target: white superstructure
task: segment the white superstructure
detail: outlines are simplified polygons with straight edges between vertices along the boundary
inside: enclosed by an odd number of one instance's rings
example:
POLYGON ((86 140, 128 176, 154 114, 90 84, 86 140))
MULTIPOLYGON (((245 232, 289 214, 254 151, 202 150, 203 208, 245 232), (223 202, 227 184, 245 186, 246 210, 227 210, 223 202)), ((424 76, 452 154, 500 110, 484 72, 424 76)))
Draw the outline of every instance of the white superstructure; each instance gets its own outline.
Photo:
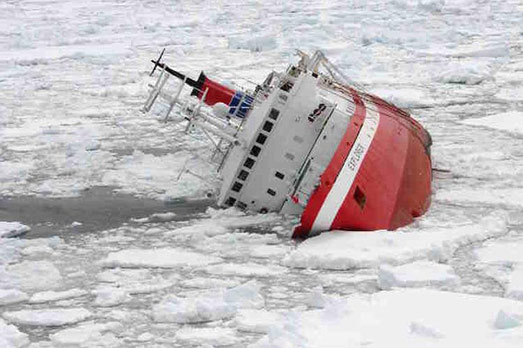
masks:
POLYGON ((182 105, 182 115, 188 119, 190 126, 198 125, 207 132, 211 132, 226 141, 227 146, 221 147, 224 156, 220 171, 222 183, 217 202, 219 206, 236 206, 240 208, 258 212, 274 211, 295 214, 301 213, 321 175, 331 159, 346 129, 350 118, 354 112, 354 101, 335 79, 334 67, 326 65, 332 76, 318 73, 319 63, 328 63, 320 51, 311 58, 300 52, 302 59, 298 65, 289 67, 284 74, 271 73, 263 85, 258 86, 250 112, 242 123, 227 122, 226 113, 217 104, 211 113, 204 104, 207 91, 202 91, 203 97, 198 103, 189 107, 178 99, 182 87, 171 96, 161 91, 169 76, 163 69, 145 107, 148 111, 159 95, 169 102, 168 115, 176 104, 182 105))

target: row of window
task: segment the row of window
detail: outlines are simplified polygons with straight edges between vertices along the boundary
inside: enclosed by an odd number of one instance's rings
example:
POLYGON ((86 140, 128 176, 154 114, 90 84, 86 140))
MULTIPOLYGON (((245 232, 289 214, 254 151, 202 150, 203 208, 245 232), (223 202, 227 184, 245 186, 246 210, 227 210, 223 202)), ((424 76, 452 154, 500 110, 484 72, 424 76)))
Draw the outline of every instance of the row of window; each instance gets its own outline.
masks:
MULTIPOLYGON (((239 172, 237 176, 238 180, 234 182, 231 188, 231 191, 239 193, 243 187, 246 180, 250 174, 250 169, 252 169, 255 163, 257 158, 261 152, 263 146, 266 142, 268 138, 268 135, 272 130, 274 126, 274 122, 279 118, 280 111, 272 107, 267 118, 271 119, 265 121, 262 127, 262 131, 267 133, 267 134, 260 132, 255 140, 256 144, 252 146, 249 155, 244 162, 243 167, 239 172)), ((230 196, 226 201, 224 205, 231 206, 235 204, 241 209, 245 209, 247 205, 239 200, 236 204, 236 199, 230 196)), ((275 176, 283 181, 285 175, 279 172, 276 172, 275 176)), ((276 196, 276 192, 272 189, 268 188, 267 193, 272 196, 276 196)))

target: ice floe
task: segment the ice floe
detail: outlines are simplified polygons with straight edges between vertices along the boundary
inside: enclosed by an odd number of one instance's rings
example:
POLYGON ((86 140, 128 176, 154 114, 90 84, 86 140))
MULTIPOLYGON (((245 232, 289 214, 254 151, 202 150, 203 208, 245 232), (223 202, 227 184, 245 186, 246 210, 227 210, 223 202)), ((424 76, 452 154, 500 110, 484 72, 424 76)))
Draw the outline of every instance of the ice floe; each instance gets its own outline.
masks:
POLYGON ((205 270, 208 273, 216 275, 223 275, 246 276, 266 277, 271 276, 275 276, 283 274, 289 271, 284 267, 273 265, 264 265, 248 262, 243 264, 239 264, 223 263, 206 267, 205 270))
POLYGON ((65 291, 48 291, 36 293, 29 298, 29 303, 33 304, 49 302, 62 300, 80 297, 86 295, 88 291, 76 288, 65 291))
POLYGON ((48 261, 22 261, 22 262, 5 266, 6 275, 3 281, 3 286, 13 288, 17 288, 23 290, 30 290, 34 291, 56 289, 61 285, 63 279, 57 267, 52 263, 48 261))
POLYGON ((24 310, 16 311, 9 311, 2 314, 3 318, 13 323, 22 325, 37 326, 60 326, 80 322, 85 320, 92 316, 91 312, 84 308, 54 308, 52 309, 24 310))
POLYGON ((105 55, 109 54, 116 55, 122 55, 130 52, 128 46, 124 44, 117 45, 113 44, 107 45, 87 45, 48 46, 44 48, 20 50, 4 52, 0 54, 2 61, 15 61, 19 64, 24 64, 29 65, 34 62, 42 63, 51 60, 69 57, 75 57, 80 58, 93 55, 105 55))
POLYGON ((523 301, 523 262, 513 269, 509 277, 507 286, 506 287, 505 296, 509 298, 517 299, 518 300, 523 301))
POLYGON ((109 307, 116 306, 131 300, 131 296, 123 289, 111 286, 104 285, 100 285, 92 292, 96 297, 94 304, 95 306, 104 307, 109 307))
POLYGON ((0 317, 0 346, 6 348, 13 348, 24 347, 28 345, 30 341, 27 334, 21 332, 13 325, 8 324, 0 317))
POLYGON ((479 118, 472 118, 462 121, 463 124, 486 127, 499 130, 511 132, 519 134, 523 134, 523 112, 513 111, 503 113, 479 118))
POLYGON ((176 248, 160 248, 156 249, 128 249, 110 253, 101 263, 106 267, 119 267, 138 268, 142 267, 161 268, 166 268, 198 266, 206 265, 220 262, 221 258, 188 251, 176 248))
POLYGON ((239 342, 240 340, 236 335, 235 330, 228 328, 182 328, 177 330, 175 336, 178 341, 188 345, 211 345, 212 347, 229 346, 239 342))
POLYGON ((55 347, 114 347, 119 346, 122 342, 114 335, 123 329, 123 325, 117 322, 101 323, 88 322, 80 324, 76 327, 64 329, 50 335, 51 341, 55 347))
POLYGON ((25 293, 19 290, 15 289, 0 289, 0 305, 7 305, 15 303, 27 301, 30 297, 25 293))
POLYGON ((180 282, 180 285, 190 288, 199 288, 203 289, 216 288, 233 287, 239 285, 240 283, 239 281, 232 279, 217 279, 206 277, 197 277, 195 278, 187 279, 180 282))
POLYGON ((246 49, 252 52, 258 52, 271 50, 276 48, 277 44, 275 35, 271 34, 267 34, 265 35, 255 35, 253 38, 251 35, 243 37, 233 37, 228 39, 228 47, 235 49, 246 49))
POLYGON ((487 243, 480 248, 475 250, 475 254, 478 259, 478 263, 476 264, 476 268, 483 271, 488 275, 497 280, 504 288, 504 295, 505 297, 523 301, 523 256, 521 252, 523 245, 523 239, 509 236, 506 240, 494 240, 487 243))
POLYGON ((166 279, 161 276, 155 276, 150 273, 148 269, 126 269, 117 268, 113 269, 107 269, 97 275, 97 279, 106 283, 113 283, 112 286, 120 291, 123 291, 129 294, 143 294, 150 293, 166 289, 176 283, 177 278, 173 276, 166 279))
POLYGON ((148 217, 144 218, 137 219, 133 219, 133 221, 138 222, 164 222, 171 221, 175 219, 177 215, 175 213, 171 212, 168 212, 164 213, 155 213, 148 217))
POLYGON ((30 231, 30 227, 22 224, 18 222, 12 222, 0 221, 0 238, 5 238, 18 236, 27 232, 30 231))
POLYGON ((117 167, 113 170, 107 171, 103 178, 104 185, 121 186, 120 192, 135 194, 149 193, 154 198, 160 198, 168 200, 169 197, 194 196, 202 193, 208 185, 199 178, 207 176, 209 171, 207 165, 194 160, 193 155, 188 152, 179 152, 162 156, 157 156, 150 154, 146 154, 140 151, 135 151, 132 155, 124 156, 118 162, 117 167), (179 179, 183 176, 183 180, 179 179))
POLYGON ((220 319, 225 319, 233 317, 239 308, 262 308, 264 305, 264 300, 259 292, 260 287, 256 281, 251 281, 233 288, 224 290, 217 289, 205 292, 195 296, 184 298, 173 295, 169 295, 163 299, 160 303, 154 306, 152 310, 153 317, 156 322, 196 323, 212 321, 220 319))
POLYGON ((441 82, 448 83, 475 85, 480 83, 492 77, 492 69, 490 66, 483 64, 461 63, 456 63, 452 64, 446 68, 436 76, 436 80, 441 82))
POLYGON ((523 100, 523 86, 516 86, 512 87, 506 87, 500 90, 496 95, 497 98, 508 101, 515 101, 519 102, 523 100))
POLYGON ((404 108, 411 108, 427 106, 433 104, 434 102, 424 91, 420 89, 408 88, 376 88, 371 91, 385 100, 399 107, 404 108))
POLYGON ((451 266, 429 261, 418 261, 411 263, 398 266, 381 265, 379 268, 378 279, 378 286, 382 289, 388 290, 395 287, 426 287, 444 289, 452 289, 457 287, 460 283, 460 278, 456 275, 451 266))
POLYGON ((477 187, 478 188, 456 189, 452 190, 444 189, 438 190, 435 194, 435 200, 443 202, 456 203, 467 203, 498 206, 505 206, 518 208, 523 207, 523 188, 514 187, 510 188, 488 189, 477 187))
POLYGON ((280 319, 281 315, 279 313, 262 309, 257 310, 255 309, 243 309, 238 311, 238 312, 234 319, 234 323, 236 327, 239 331, 255 333, 267 333, 270 327, 280 319))
POLYGON ((256 348, 301 347, 305 348, 320 347, 371 346, 374 347, 454 347, 465 346, 488 347, 519 347, 523 334, 519 324, 523 315, 523 304, 516 301, 493 297, 470 295, 424 289, 409 289, 407 290, 384 291, 371 295, 357 295, 336 301, 328 305, 324 309, 289 313, 271 326, 267 336, 249 347, 256 348))
POLYGON ((41 245, 30 245, 20 250, 20 254, 27 256, 38 256, 44 254, 52 254, 55 250, 47 245, 43 244, 41 245))
POLYGON ((440 228, 424 229, 414 232, 394 231, 396 232, 380 231, 371 233, 359 232, 335 231, 331 233, 325 233, 305 241, 283 259, 283 263, 289 266, 301 268, 319 268, 340 270, 344 269, 376 267, 384 263, 390 263, 395 265, 425 259, 429 259, 437 262, 447 260, 458 247, 475 241, 479 241, 506 233, 506 215, 493 214, 484 218, 480 223, 457 226, 450 228, 440 228))

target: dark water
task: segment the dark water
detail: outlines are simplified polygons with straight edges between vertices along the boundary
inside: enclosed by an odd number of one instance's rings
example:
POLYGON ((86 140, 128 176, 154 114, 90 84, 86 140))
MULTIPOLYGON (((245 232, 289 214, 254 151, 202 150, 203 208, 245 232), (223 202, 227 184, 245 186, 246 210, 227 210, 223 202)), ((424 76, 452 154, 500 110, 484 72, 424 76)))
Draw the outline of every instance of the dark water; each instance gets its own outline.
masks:
POLYGON ((186 220, 201 213, 214 204, 214 200, 207 199, 195 200, 182 199, 169 202, 144 198, 138 198, 131 195, 113 193, 113 187, 96 187, 86 191, 80 197, 62 198, 28 197, 0 198, 0 221, 18 221, 31 227, 31 231, 24 236, 28 238, 48 237, 55 235, 62 235, 68 231, 83 232, 92 232, 117 227, 133 218, 139 218, 146 217, 154 213, 174 212, 177 216, 172 220, 186 220), (74 221, 83 223, 78 226, 70 226, 74 221))

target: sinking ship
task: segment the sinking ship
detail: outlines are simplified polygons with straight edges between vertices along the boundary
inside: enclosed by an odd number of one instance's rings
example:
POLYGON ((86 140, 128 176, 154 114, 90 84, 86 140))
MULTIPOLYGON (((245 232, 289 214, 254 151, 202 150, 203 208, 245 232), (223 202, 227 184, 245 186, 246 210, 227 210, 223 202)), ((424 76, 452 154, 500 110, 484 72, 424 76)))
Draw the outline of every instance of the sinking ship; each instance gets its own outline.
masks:
POLYGON ((293 238, 305 238, 328 230, 393 230, 411 223, 413 219, 425 213, 430 205, 432 172, 430 151, 431 135, 407 112, 366 91, 359 85, 351 81, 319 51, 310 56, 298 50, 299 61, 280 73, 274 71, 251 91, 216 82, 201 72, 197 79, 192 79, 161 62, 163 51, 158 59, 152 61, 158 77, 142 110, 149 112, 158 100, 162 101, 165 120, 176 118, 187 121, 186 132, 200 130, 209 136, 221 158, 216 162, 221 179, 221 187, 217 196, 217 204, 222 207, 234 207, 253 212, 274 212, 299 216, 301 221, 294 229, 293 238))

